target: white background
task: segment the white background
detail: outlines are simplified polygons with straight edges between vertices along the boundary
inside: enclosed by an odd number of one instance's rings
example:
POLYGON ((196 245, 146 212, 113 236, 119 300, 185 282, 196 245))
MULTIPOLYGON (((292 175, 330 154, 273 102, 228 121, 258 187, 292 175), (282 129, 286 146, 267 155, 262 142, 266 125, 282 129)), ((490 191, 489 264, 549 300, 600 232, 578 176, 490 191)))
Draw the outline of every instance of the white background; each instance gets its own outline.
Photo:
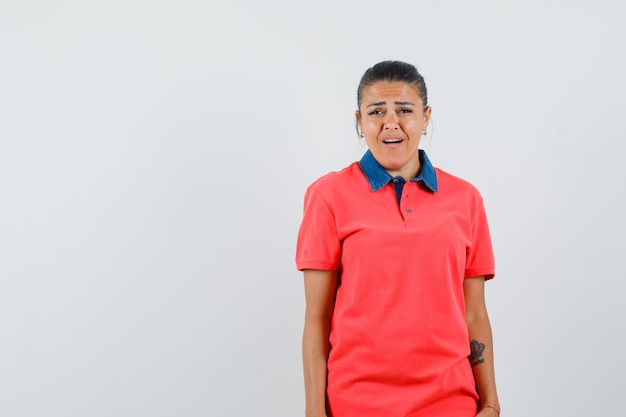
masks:
POLYGON ((425 76, 433 109, 432 132, 422 143, 434 164, 475 183, 485 198, 497 259, 497 278, 488 284, 488 302, 495 336, 497 373, 504 417, 622 415, 626 343, 625 321, 626 189, 624 114, 626 107, 623 8, 620 1, 313 1, 85 1, 1 0, 0 5, 0 417, 62 416, 75 417, 302 416, 304 407, 300 355, 304 303, 301 274, 295 270, 294 252, 305 187, 318 177, 358 159, 364 148, 354 133, 355 90, 364 69, 383 59, 401 59, 415 64, 425 76))

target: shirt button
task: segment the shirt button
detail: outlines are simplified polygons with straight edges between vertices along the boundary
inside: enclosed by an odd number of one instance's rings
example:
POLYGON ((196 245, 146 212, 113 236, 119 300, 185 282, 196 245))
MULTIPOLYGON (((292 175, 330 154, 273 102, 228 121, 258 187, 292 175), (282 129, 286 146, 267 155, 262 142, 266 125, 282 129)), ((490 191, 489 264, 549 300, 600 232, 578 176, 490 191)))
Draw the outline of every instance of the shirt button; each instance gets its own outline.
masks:
POLYGON ((412 208, 408 208, 405 210, 409 213, 412 213, 412 208))
POLYGON ((392 179, 393 183, 398 183, 399 181, 399 179, 395 178, 392 179))

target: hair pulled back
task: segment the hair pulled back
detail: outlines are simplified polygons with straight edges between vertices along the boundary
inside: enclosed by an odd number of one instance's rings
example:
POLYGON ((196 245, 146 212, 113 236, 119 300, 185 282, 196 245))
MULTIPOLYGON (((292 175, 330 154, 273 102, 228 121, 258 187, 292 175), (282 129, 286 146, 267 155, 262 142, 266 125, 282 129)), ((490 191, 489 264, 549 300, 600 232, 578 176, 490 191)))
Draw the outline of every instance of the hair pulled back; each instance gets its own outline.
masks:
POLYGON ((378 82, 403 82, 414 86, 417 90, 423 104, 424 109, 428 108, 427 97, 427 91, 424 79, 413 65, 400 61, 383 61, 367 69, 362 77, 357 90, 357 102, 359 110, 361 105, 363 89, 378 82))

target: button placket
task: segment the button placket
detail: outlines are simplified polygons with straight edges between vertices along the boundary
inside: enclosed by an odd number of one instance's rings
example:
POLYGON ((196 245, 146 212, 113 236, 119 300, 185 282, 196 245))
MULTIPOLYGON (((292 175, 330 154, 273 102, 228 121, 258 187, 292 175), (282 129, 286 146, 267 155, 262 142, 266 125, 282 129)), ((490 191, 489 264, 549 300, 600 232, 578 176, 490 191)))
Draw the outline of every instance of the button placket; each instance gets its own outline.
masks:
POLYGON ((417 190, 416 183, 410 182, 405 186, 403 191, 401 209, 404 220, 407 227, 415 227, 420 224, 421 221, 418 215, 418 211, 416 206, 417 190))
POLYGON ((413 209, 412 204, 413 202, 411 198, 410 197, 409 189, 407 189, 407 193, 405 195, 405 203, 410 206, 405 208, 405 211, 410 214, 413 213, 413 209))

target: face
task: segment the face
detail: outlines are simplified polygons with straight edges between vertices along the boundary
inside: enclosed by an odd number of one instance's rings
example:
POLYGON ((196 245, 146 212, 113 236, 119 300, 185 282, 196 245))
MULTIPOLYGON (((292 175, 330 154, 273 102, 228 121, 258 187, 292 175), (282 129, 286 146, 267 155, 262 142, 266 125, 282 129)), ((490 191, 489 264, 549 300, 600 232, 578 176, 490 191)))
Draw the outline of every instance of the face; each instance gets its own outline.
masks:
POLYGON ((373 156, 392 176, 401 176, 408 179, 416 176, 420 166, 418 155, 418 148, 422 135, 428 124, 431 112, 431 107, 424 110, 423 103, 415 86, 402 82, 385 82, 381 81, 364 88, 362 92, 362 101, 359 109, 356 113, 358 125, 373 156))

